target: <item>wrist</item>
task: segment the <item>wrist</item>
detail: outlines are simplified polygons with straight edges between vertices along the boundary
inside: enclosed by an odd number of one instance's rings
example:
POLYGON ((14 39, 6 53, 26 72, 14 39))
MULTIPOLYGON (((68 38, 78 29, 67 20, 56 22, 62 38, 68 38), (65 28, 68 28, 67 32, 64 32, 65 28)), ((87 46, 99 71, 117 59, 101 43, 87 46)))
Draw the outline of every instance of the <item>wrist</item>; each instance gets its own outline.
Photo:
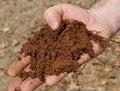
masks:
POLYGON ((120 28, 120 0, 101 0, 100 3, 94 5, 90 10, 96 14, 100 19, 101 17, 101 20, 105 21, 105 22, 111 30, 109 31, 113 32, 114 35, 120 28))

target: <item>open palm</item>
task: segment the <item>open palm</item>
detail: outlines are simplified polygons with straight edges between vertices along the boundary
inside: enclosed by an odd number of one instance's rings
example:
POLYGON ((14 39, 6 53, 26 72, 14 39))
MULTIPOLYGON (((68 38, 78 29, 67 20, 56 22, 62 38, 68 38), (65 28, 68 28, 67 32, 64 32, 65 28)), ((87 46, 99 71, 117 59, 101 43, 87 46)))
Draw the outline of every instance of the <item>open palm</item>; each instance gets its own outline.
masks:
MULTIPOLYGON (((87 28, 91 31, 96 31, 100 33, 98 34, 102 36, 107 39, 108 39, 112 36, 112 32, 110 30, 112 29, 107 22, 107 19, 105 20, 102 19, 102 16, 97 15, 96 11, 92 10, 86 10, 76 6, 68 4, 59 4, 57 5, 47 9, 44 14, 44 16, 50 26, 55 30, 59 25, 61 21, 61 19, 72 19, 84 22, 85 23, 87 28)), ((46 76, 46 81, 44 82, 41 81, 37 78, 34 79, 30 78, 29 78, 24 81, 23 81, 19 78, 17 76, 22 70, 26 71, 30 71, 29 66, 30 60, 30 56, 26 56, 26 58, 24 54, 22 54, 21 56, 20 54, 21 61, 16 61, 11 64, 7 72, 8 74, 9 75, 15 77, 14 79, 9 86, 8 90, 11 91, 15 91, 21 89, 21 91, 32 91, 37 87, 45 83, 49 86, 55 85, 56 84, 64 78, 67 74, 66 72, 64 73, 62 73, 58 76, 52 75, 54 76, 46 76)), ((103 49, 97 43, 93 43, 94 47, 93 48, 96 55, 97 55, 102 52, 103 49)), ((91 59, 90 58, 89 55, 85 54, 87 55, 83 55, 80 60, 77 61, 81 64, 82 64, 86 62, 91 59)))

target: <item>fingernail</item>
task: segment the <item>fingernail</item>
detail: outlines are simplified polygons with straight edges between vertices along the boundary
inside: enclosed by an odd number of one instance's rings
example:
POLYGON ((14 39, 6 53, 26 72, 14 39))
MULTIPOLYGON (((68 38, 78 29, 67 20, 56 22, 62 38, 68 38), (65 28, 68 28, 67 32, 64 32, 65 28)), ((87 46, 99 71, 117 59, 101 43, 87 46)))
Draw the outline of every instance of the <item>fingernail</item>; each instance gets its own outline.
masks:
POLYGON ((58 24, 57 23, 55 20, 51 20, 49 25, 50 25, 51 28, 55 30, 56 29, 58 24))

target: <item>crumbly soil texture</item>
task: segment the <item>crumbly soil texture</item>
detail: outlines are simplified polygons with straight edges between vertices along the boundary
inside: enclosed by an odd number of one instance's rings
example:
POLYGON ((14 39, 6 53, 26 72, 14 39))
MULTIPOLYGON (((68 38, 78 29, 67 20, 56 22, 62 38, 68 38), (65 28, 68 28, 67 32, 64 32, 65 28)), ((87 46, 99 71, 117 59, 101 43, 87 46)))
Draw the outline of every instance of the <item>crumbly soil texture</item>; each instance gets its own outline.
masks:
POLYGON ((104 49, 106 48, 108 42, 106 41, 109 41, 103 38, 103 37, 98 35, 98 33, 96 33, 96 34, 86 29, 86 25, 83 23, 76 20, 63 20, 61 24, 57 30, 52 30, 48 25, 44 25, 40 30, 40 31, 35 32, 32 34, 34 35, 29 38, 28 37, 28 42, 24 43, 21 49, 21 50, 20 54, 25 53, 26 56, 30 55, 31 57, 30 56, 31 63, 30 61, 29 69, 32 71, 28 72, 22 71, 18 76, 24 80, 28 78, 29 77, 35 78, 39 78, 42 81, 44 81, 46 75, 58 75, 61 73, 66 72, 68 73, 77 71, 80 65, 78 63, 79 58, 80 60, 81 55, 88 54, 91 58, 95 57, 94 51, 93 49, 93 45, 91 41, 93 41, 97 43, 104 49))

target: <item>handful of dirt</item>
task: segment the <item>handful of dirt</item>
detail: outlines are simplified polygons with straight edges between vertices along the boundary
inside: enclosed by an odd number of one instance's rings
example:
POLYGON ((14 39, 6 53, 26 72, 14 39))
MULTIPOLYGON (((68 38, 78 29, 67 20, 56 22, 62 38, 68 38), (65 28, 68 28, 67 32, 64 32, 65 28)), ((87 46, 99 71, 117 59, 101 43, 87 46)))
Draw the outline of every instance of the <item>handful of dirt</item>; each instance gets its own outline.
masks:
POLYGON ((75 20, 71 22, 68 20, 66 20, 62 22, 59 28, 55 31, 54 31, 47 25, 46 25, 40 29, 42 30, 33 33, 33 36, 28 39, 28 42, 24 43, 21 50, 21 53, 25 53, 27 57, 27 55, 29 55, 31 56, 30 61, 31 59, 30 65, 30 67, 29 65, 31 71, 29 72, 22 71, 19 75, 19 77, 23 80, 27 79, 29 77, 35 78, 39 78, 42 81, 44 81, 46 75, 58 75, 63 72, 68 72, 68 73, 72 72, 76 72, 80 65, 79 65, 77 61, 80 59, 81 55, 86 54, 90 54, 88 55, 92 58, 95 57, 95 56, 92 43, 90 42, 93 41, 99 43, 101 47, 103 47, 104 50, 106 47, 108 42, 102 37, 97 34, 92 33, 92 32, 87 30, 86 27, 86 25, 81 22, 75 20))

